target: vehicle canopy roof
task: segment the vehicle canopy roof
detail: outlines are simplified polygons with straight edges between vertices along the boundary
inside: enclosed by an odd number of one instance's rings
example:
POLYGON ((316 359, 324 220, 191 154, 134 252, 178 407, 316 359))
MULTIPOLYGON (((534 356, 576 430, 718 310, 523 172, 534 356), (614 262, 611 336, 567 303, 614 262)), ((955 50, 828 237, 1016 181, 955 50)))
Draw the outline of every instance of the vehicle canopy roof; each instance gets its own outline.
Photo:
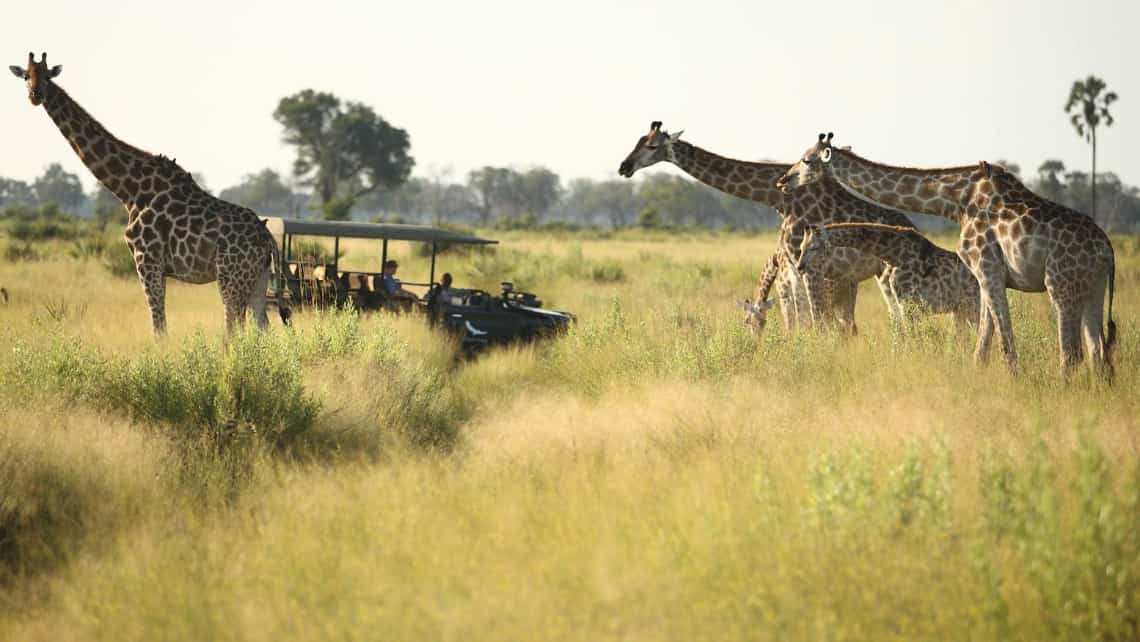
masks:
POLYGON ((414 241, 424 242, 474 244, 497 244, 498 240, 493 240, 431 226, 420 225, 356 222, 354 221, 323 221, 266 217, 268 229, 276 236, 288 235, 414 241))

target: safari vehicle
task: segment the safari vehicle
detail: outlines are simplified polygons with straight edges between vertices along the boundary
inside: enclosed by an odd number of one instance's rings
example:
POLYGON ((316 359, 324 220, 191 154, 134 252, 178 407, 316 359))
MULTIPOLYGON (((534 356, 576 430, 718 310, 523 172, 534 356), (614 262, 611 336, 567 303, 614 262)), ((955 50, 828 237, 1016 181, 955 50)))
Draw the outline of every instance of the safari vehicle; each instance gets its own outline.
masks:
POLYGON ((543 309, 541 301, 532 293, 516 292, 511 282, 504 281, 497 296, 479 289, 450 288, 443 292, 436 280, 437 254, 445 247, 460 244, 489 245, 497 241, 430 226, 269 218, 266 225, 281 244, 284 283, 271 283, 270 303, 284 301, 296 309, 352 306, 363 311, 422 312, 430 322, 462 337, 464 350, 470 351, 492 344, 538 338, 564 330, 574 317, 570 313, 543 309), (340 264, 340 239, 372 239, 381 241, 378 267, 387 264, 389 241, 410 241, 430 244, 430 272, 426 282, 402 281, 402 286, 427 287, 425 295, 416 300, 391 297, 382 286, 382 271, 346 270, 340 264), (333 238, 333 253, 328 259, 301 255, 298 237, 333 238))

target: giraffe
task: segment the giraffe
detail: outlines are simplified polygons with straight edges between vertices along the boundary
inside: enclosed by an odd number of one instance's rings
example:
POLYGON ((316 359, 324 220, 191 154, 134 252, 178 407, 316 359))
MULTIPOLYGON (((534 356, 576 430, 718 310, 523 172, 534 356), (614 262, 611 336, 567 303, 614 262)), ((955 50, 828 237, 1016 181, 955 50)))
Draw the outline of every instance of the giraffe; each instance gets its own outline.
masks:
MULTIPOLYGON (((280 276, 280 259, 274 239, 264 223, 252 210, 215 198, 197 185, 193 178, 172 159, 140 150, 115 138, 53 80, 61 74, 62 66, 48 67, 45 52, 38 63, 30 52, 26 67, 10 66, 11 73, 25 81, 32 106, 43 106, 68 143, 94 176, 122 202, 130 214, 124 237, 133 254, 137 271, 151 311, 153 331, 157 337, 165 333, 165 279, 169 277, 199 285, 217 280, 221 293, 228 333, 243 322, 247 305, 251 307, 259 328, 267 328, 265 291, 274 268, 280 276)), ((283 322, 288 322, 288 309, 279 307, 283 322)))
POLYGON ((831 147, 832 134, 822 135, 778 182, 781 189, 790 192, 829 177, 860 196, 884 205, 944 217, 958 222, 961 229, 958 254, 979 282, 981 308, 975 358, 980 363, 987 359, 995 323, 1007 367, 1016 373, 1017 357, 1005 288, 1028 292, 1049 292, 1057 320, 1062 375, 1066 377, 1082 358, 1081 339, 1082 328, 1091 368, 1112 379, 1111 349, 1117 332, 1111 315, 1115 275, 1115 256, 1110 240, 1091 218, 1034 194, 1006 169, 984 162, 974 165, 933 169, 920 169, 883 165, 860 157, 846 149, 831 147), (1108 292, 1107 334, 1102 328, 1105 288, 1108 292))
POLYGON ((895 269, 888 280, 897 303, 898 317, 905 331, 908 310, 917 309, 929 314, 952 313, 959 330, 979 318, 979 289, 977 280, 956 253, 940 248, 913 229, 879 224, 839 223, 808 228, 804 235, 795 269, 809 273, 825 270, 832 248, 836 246, 852 247, 877 257, 895 269))
MULTIPOLYGON (((776 300, 768 298, 771 288, 780 274, 786 267, 783 252, 777 250, 770 258, 756 286, 753 301, 745 300, 740 302, 740 306, 745 312, 744 323, 756 337, 763 333, 767 321, 767 312, 774 304, 776 300)), ((781 309, 786 309, 787 304, 783 304, 781 309)))
MULTIPOLYGON (((766 204, 776 210, 782 218, 779 251, 791 256, 800 242, 805 226, 848 221, 877 222, 908 227, 914 226, 904 214, 858 199, 829 180, 809 191, 799 190, 793 193, 785 193, 775 187, 775 181, 789 169, 789 164, 752 162, 723 157, 681 140, 681 131, 671 134, 663 130, 661 121, 653 121, 649 133, 639 138, 633 150, 620 165, 619 174, 630 179, 636 171, 663 161, 670 162, 704 184, 737 197, 766 204)), ((813 283, 810 278, 805 281, 812 319, 821 319, 829 288, 834 288, 841 323, 855 331, 854 309, 858 282, 875 276, 888 310, 892 311, 885 265, 877 259, 851 248, 836 248, 829 264, 828 279, 831 283, 813 283)), ((792 270, 784 270, 785 279, 780 283, 782 308, 786 309, 785 298, 796 291, 800 277, 792 270)), ((785 328, 789 327, 789 314, 785 312, 785 328)), ((758 300, 754 305, 763 306, 758 300)))
MULTIPOLYGON (((791 332, 796 319, 800 316, 799 309, 807 304, 800 300, 803 287, 796 287, 796 282, 789 279, 788 276, 795 276, 795 272, 785 273, 788 268, 788 254, 784 249, 787 244, 786 238, 789 232, 787 226, 781 226, 777 243, 777 251, 772 254, 756 285, 752 301, 746 299, 737 304, 745 311, 744 322, 755 337, 761 335, 767 324, 767 312, 774 304, 776 300, 767 298, 772 288, 776 283, 785 325, 785 330, 791 332)), ((814 281, 823 285, 822 298, 826 301, 832 301, 834 305, 841 306, 848 304, 853 307, 855 295, 846 293, 844 298, 839 298, 834 290, 835 282, 817 273, 814 281)))

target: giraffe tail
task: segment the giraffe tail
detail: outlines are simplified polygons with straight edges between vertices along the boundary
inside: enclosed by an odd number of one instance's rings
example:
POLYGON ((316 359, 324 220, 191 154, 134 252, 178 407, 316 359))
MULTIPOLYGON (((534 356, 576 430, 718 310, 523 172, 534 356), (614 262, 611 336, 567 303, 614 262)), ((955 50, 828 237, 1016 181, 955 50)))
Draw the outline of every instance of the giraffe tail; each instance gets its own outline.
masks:
POLYGON ((1114 253, 1110 256, 1110 266, 1108 276, 1108 297, 1107 320, 1107 330, 1104 345, 1104 349, 1106 361, 1109 361, 1110 352, 1116 340, 1116 325, 1112 317, 1112 309, 1114 294, 1115 270, 1115 258, 1114 253))
POLYGON ((269 259, 271 276, 277 285, 275 295, 278 309, 283 325, 290 326, 292 314, 283 296, 286 270, 283 265, 283 258, 272 234, 267 227, 263 227, 265 240, 269 250, 269 259))

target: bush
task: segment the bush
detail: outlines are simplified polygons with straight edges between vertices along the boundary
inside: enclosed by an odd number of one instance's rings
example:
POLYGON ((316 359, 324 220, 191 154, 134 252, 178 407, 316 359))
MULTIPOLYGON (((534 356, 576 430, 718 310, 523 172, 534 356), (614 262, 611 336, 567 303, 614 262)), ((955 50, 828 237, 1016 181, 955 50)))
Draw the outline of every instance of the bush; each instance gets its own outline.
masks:
POLYGON ((113 276, 120 278, 129 278, 137 275, 135 260, 132 249, 124 242, 112 242, 105 247, 103 253, 103 264, 113 276))
POLYGON ((591 268, 590 274, 593 281, 601 283, 612 283, 624 281, 625 277, 624 270, 620 264, 616 263, 605 263, 600 265, 596 265, 591 268))
POLYGON ((20 244, 10 243, 5 248, 4 257, 7 262, 15 263, 18 262, 32 262, 41 260, 44 257, 34 247, 27 243, 20 244))
POLYGON ((75 240, 68 252, 71 257, 81 260, 88 260, 102 257, 107 250, 109 245, 106 238, 100 235, 90 235, 75 240))

